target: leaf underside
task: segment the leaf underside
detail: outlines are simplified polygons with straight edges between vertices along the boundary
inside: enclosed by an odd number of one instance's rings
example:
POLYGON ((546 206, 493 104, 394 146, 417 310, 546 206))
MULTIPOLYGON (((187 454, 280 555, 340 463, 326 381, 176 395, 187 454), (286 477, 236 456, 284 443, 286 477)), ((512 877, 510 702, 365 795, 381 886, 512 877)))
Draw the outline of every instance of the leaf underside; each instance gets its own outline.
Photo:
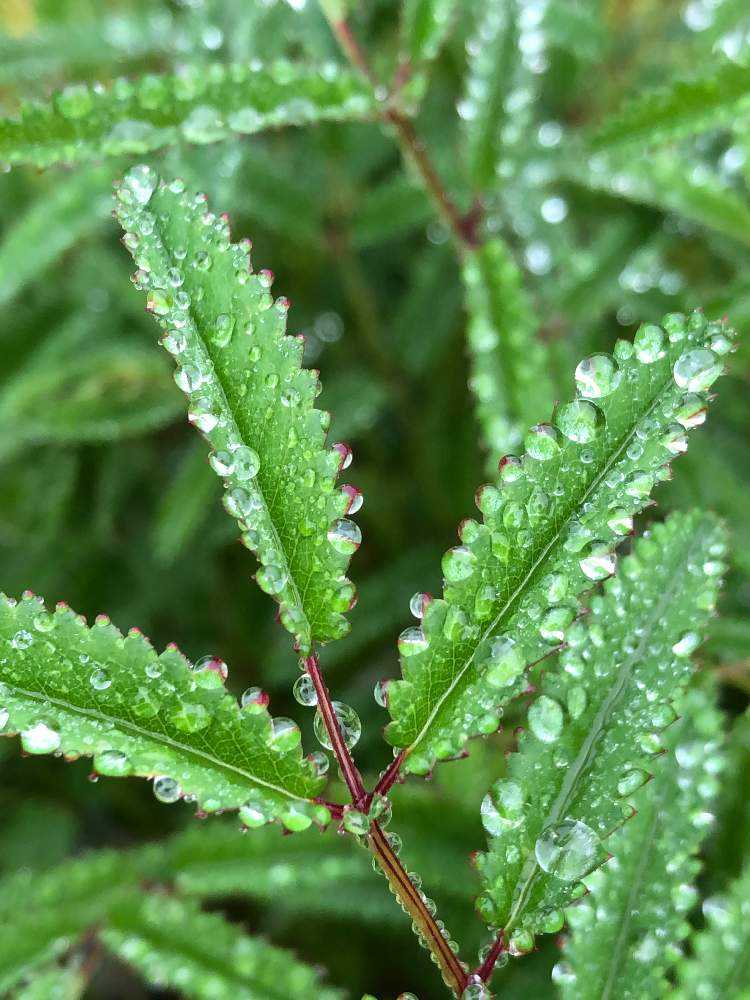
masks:
MULTIPOLYGON (((568 910, 568 921, 573 930, 565 948, 565 959, 552 974, 566 1000, 634 1000, 641 997, 659 997, 670 991, 665 977, 679 955, 681 943, 690 929, 685 919, 699 896, 694 884, 701 863, 695 857, 711 825, 711 810, 716 794, 723 762, 721 751, 721 716, 705 692, 695 688, 678 702, 682 718, 667 735, 668 757, 657 769, 656 777, 633 798, 637 813, 607 844, 615 857, 603 868, 585 879, 590 896, 568 910)), ((733 994, 717 992, 713 996, 729 996, 733 994)))
POLYGON ((356 592, 344 573, 360 539, 358 526, 343 517, 357 492, 351 487, 335 488, 336 474, 351 460, 347 446, 325 447, 330 415, 313 407, 319 386, 316 372, 301 369, 302 339, 285 335, 288 299, 271 299, 271 272, 252 273, 247 243, 230 244, 227 222, 207 211, 204 196, 184 193, 182 182, 162 183, 148 167, 137 167, 124 179, 117 192, 117 216, 126 232, 124 241, 139 267, 135 283, 148 294, 147 305, 165 331, 161 342, 177 359, 176 381, 188 397, 189 419, 201 430, 213 450, 209 461, 225 485, 224 506, 240 523, 243 542, 257 555, 261 566, 256 578, 262 588, 279 602, 281 623, 291 632, 302 655, 309 652, 315 640, 323 642, 345 635, 350 626, 342 613, 352 605, 356 592))
POLYGON ((628 796, 647 781, 664 744, 660 733, 678 717, 672 703, 691 673, 690 653, 698 644, 710 612, 714 610, 726 544, 723 530, 712 516, 697 512, 673 515, 638 541, 602 594, 592 597, 590 614, 570 628, 558 670, 544 674, 540 695, 529 709, 528 726, 508 764, 508 778, 498 781, 482 806, 483 822, 492 836, 488 851, 478 861, 484 889, 478 907, 489 923, 509 931, 518 927, 543 931, 550 911, 568 904, 580 887, 580 879, 607 859, 602 842, 633 812, 628 796))
POLYGON ((81 617, 62 605, 49 614, 40 599, 26 594, 18 603, 4 596, 0 597, 0 703, 3 735, 19 733, 25 753, 60 753, 67 757, 94 756, 94 769, 104 775, 172 778, 171 799, 189 795, 205 813, 237 808, 251 801, 260 821, 278 817, 295 826, 294 817, 307 816, 299 827, 328 818, 309 800, 320 791, 322 781, 301 754, 299 729, 291 726, 278 734, 265 705, 255 700, 241 710, 235 698, 225 690, 217 660, 195 670, 173 645, 158 655, 138 629, 123 636, 103 615, 89 628, 81 617))
POLYGON ((385 732, 390 743, 407 751, 405 769, 426 774, 437 760, 456 756, 470 736, 496 731, 502 707, 523 688, 523 668, 558 647, 579 610, 579 594, 614 570, 614 548, 632 529, 632 516, 646 507, 654 484, 670 476, 669 461, 686 449, 686 430, 704 421, 708 388, 723 370, 722 356, 733 348, 734 332, 723 323, 708 323, 698 311, 687 318, 675 313, 664 318, 663 329, 652 324, 640 328, 633 343, 618 341, 614 358, 600 354, 584 360, 575 371, 580 398, 554 411, 554 424, 534 426, 526 437, 526 452, 522 459, 503 459, 498 482, 479 491, 476 500, 485 522, 463 521, 458 533, 462 544, 444 554, 444 598, 430 602, 418 631, 411 630, 400 639, 403 680, 388 684, 388 707, 392 720, 385 732))
POLYGON ((77 83, 57 92, 49 103, 25 104, 17 118, 0 118, 0 162, 46 167, 58 163, 71 163, 102 156, 139 155, 181 141, 199 144, 215 142, 233 134, 252 134, 267 128, 316 122, 366 118, 373 110, 373 99, 359 77, 332 64, 318 70, 281 60, 264 67, 253 64, 186 66, 178 73, 163 75, 150 74, 134 80, 120 78, 107 87, 77 83))

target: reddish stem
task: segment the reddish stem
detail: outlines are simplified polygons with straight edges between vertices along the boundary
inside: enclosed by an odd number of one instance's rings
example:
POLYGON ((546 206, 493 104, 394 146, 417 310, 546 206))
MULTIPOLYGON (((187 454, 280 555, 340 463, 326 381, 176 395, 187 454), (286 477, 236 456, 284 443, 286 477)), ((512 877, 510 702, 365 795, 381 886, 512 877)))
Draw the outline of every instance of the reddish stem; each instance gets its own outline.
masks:
POLYGON ((317 696, 317 709, 322 717, 343 778, 355 805, 359 808, 366 802, 367 794, 362 779, 341 733, 341 729, 318 663, 317 655, 313 654, 304 660, 305 668, 313 683, 317 696))
POLYGON ((506 951, 504 931, 501 930, 487 955, 482 963, 477 969, 474 974, 480 978, 483 982, 488 982, 491 977, 496 963, 502 954, 506 951))
POLYGON ((373 791, 372 795, 379 794, 386 795, 393 785, 399 780, 400 774, 400 769, 405 756, 403 749, 382 773, 373 791))

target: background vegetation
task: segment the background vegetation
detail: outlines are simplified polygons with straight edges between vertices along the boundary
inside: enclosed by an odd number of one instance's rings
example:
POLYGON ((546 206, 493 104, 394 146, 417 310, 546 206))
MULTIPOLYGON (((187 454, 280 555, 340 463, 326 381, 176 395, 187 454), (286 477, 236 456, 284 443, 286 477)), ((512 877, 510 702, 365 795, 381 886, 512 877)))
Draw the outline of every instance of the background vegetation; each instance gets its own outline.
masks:
MULTIPOLYGON (((176 638, 192 660, 213 653, 229 663, 231 690, 263 686, 277 715, 296 714, 289 683, 297 667, 267 598, 248 582, 253 563, 219 506, 221 488, 192 429, 140 295, 127 280, 131 265, 110 217, 112 180, 143 158, 207 193, 215 207, 230 207, 233 237, 252 236, 254 261, 276 273, 276 290, 291 297, 290 329, 306 334, 305 361, 323 371, 321 406, 332 412, 331 439, 351 443, 356 458, 348 475, 365 494, 359 522, 365 540, 350 569, 360 593, 349 636, 322 654, 335 695, 356 708, 364 726, 357 761, 372 776, 389 762, 380 734, 386 715, 371 697, 376 680, 396 674, 394 645, 415 590, 440 591, 440 558, 488 471, 469 382, 482 376, 472 363, 461 271, 449 229, 386 126, 371 120, 278 129, 206 143, 185 140, 151 155, 98 157, 72 168, 12 166, 0 177, 0 585, 8 595, 30 588, 51 603, 62 599, 91 619, 104 610, 122 630, 137 624, 159 649, 176 638)), ((574 364, 662 314, 701 306, 745 331, 750 316, 750 69, 750 14, 739 0, 532 0, 506 5, 509 20, 483 85, 497 90, 494 108, 466 86, 488 54, 483 1, 459 0, 431 70, 416 126, 454 202, 507 242, 530 303, 550 385, 530 385, 522 405, 540 420, 568 393, 574 364), (708 80, 696 108, 689 95, 634 120, 614 118, 629 98, 701 72, 708 80), (478 104, 490 116, 479 151, 465 138, 478 104)), ((329 983, 387 998, 406 989, 437 997, 441 984, 366 857, 331 831, 315 843, 322 883, 305 878, 317 861, 274 828, 238 838, 235 819, 195 821, 190 805, 162 805, 143 781, 89 783, 90 763, 21 758, 11 740, 0 742, 0 871, 44 869, 85 850, 142 846, 175 835, 148 864, 238 923, 327 967, 329 983)), ((316 4, 234 0, 91 2, 84 0, 4 0, 0 5, 0 100, 5 114, 72 82, 91 82, 222 61, 286 57, 319 63, 343 58, 316 4)), ((748 460, 750 354, 743 341, 710 420, 659 494, 658 513, 701 503, 726 518, 732 531, 732 568, 700 667, 717 675, 729 723, 744 712, 750 691, 748 460)), ((478 881, 466 858, 484 844, 478 805, 499 773, 521 706, 509 712, 503 734, 472 744, 469 760, 440 766, 430 784, 412 780, 394 792, 407 863, 423 876, 448 923, 476 948, 487 936, 472 907, 478 881)), ((745 724, 735 732, 730 774, 707 848, 701 889, 724 890, 750 846, 750 745, 745 724)), ((397 2, 355 4, 351 21, 379 76, 390 78, 405 46, 397 2)), ((504 998, 541 995, 560 952, 551 937, 505 972, 504 998)), ((96 956, 86 997, 154 996, 123 963, 96 956)), ((24 891, 16 876, 9 901, 23 908, 24 891)))

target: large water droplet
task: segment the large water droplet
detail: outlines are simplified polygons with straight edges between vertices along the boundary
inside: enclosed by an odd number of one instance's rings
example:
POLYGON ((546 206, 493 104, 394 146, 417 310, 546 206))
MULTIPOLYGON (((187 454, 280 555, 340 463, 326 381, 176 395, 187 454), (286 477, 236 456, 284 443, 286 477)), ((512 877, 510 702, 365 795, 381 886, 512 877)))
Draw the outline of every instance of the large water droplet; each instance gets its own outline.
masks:
POLYGON ((528 454, 533 458, 539 461, 548 461, 555 457, 560 451, 560 436, 557 429, 548 424, 538 424, 531 428, 525 439, 525 447, 528 454))
POLYGON ((553 743, 559 738, 563 727, 563 711, 559 704, 554 700, 545 695, 541 695, 532 705, 529 710, 528 717, 529 730, 541 741, 547 743, 553 743))
POLYGON ((178 782, 174 779, 168 776, 156 776, 153 781, 153 792, 155 797, 161 802, 169 804, 176 802, 182 795, 182 789, 178 782))
POLYGON ((616 555, 605 541, 593 541, 587 545, 583 555, 579 562, 580 569, 588 579, 594 581, 600 581, 612 575, 616 567, 616 555))
POLYGON ((22 651, 27 649, 34 643, 34 638, 32 634, 26 630, 22 629, 16 632, 11 641, 11 644, 14 649, 22 651))
POLYGON ((24 751, 29 754, 45 754, 52 753, 59 749, 61 744, 61 734, 45 723, 40 721, 21 732, 21 744, 24 751))
POLYGON ((603 862, 606 856, 598 837, 592 829, 582 822, 570 819, 566 820, 545 830, 537 840, 535 846, 535 856, 542 870, 567 882, 578 881, 603 862))
POLYGON ((107 670, 102 667, 99 667, 92 672, 89 678, 90 683, 92 688, 97 691, 103 691, 107 689, 111 686, 112 680, 110 675, 107 670))
MULTIPOLYGON (((356 712, 350 706, 338 701, 333 701, 332 705, 343 740, 348 749, 352 749, 360 739, 362 729, 361 722, 356 712)), ((318 708, 314 722, 314 732, 321 745, 330 750, 333 749, 323 718, 318 708)))
POLYGON ((252 793, 244 805, 240 806, 239 813, 240 820, 246 827, 253 828, 258 828, 270 822, 273 817, 272 813, 264 799, 260 794, 252 793))
POLYGON ((158 182, 158 176, 154 170, 148 166, 142 164, 133 167, 125 176, 122 183, 121 192, 132 197, 139 205, 146 205, 150 200, 158 182))
POLYGON ((596 436, 604 421, 603 413, 594 405, 586 400, 579 399, 561 407, 556 416, 556 423, 562 433, 570 440, 580 444, 590 443, 596 436))
POLYGON ((234 474, 237 479, 244 482, 253 479, 257 474, 260 468, 260 459, 256 452, 252 449, 243 445, 236 448, 232 453, 232 462, 234 474))
POLYGON ((299 704, 307 707, 311 707, 317 705, 318 701, 317 693, 311 677, 306 672, 297 678, 293 686, 293 695, 295 699, 299 704))
POLYGON ((635 354, 639 361, 645 364, 652 364, 664 356, 664 334, 660 327, 652 324, 647 324, 639 328, 634 338, 634 344, 635 354))
POLYGON ((285 753, 294 749, 301 742, 301 734, 299 728, 293 720, 283 717, 277 717, 272 720, 271 732, 269 742, 270 746, 278 752, 285 753))
POLYGON ((595 354, 581 361, 575 371, 575 379, 580 395, 587 398, 602 398, 611 394, 618 386, 621 380, 621 373, 614 359, 604 354, 595 354))
POLYGON ((522 787, 512 780, 500 780, 493 785, 491 792, 486 795, 482 802, 480 810, 482 823, 489 834, 496 836, 510 829, 520 826, 524 820, 524 811, 525 801, 522 787))
POLYGON ((432 597, 429 593, 417 592, 412 597, 409 604, 410 610, 413 616, 419 620, 423 619, 427 609, 432 602, 432 597))
POLYGON ((120 751, 114 750, 105 750, 95 755, 94 760, 94 768, 97 773, 106 776, 126 776, 132 773, 132 766, 130 761, 126 754, 120 751))
POLYGON ((504 634, 493 639, 490 646, 490 651, 486 666, 485 676, 488 684, 494 688, 502 688, 513 682, 523 670, 526 664, 521 649, 513 638, 504 634))
POLYGON ((722 372, 723 365, 720 359, 711 351, 704 348, 687 351, 675 363, 673 371, 674 379, 677 386, 693 393, 701 392, 709 388, 722 372))
POLYGON ((445 553, 442 559, 442 570, 446 580, 450 583, 457 583, 470 577, 474 572, 477 562, 477 558, 473 551, 465 546, 456 546, 445 553))
POLYGON ((672 652, 679 657, 687 657, 691 655, 700 644, 701 638, 697 632, 691 631, 687 631, 672 647, 672 652))
POLYGON ((344 555, 352 555, 360 547, 362 535, 359 526, 354 522, 346 518, 342 518, 335 521, 328 530, 327 536, 329 541, 335 550, 344 555))
POLYGON ((428 649, 428 641, 422 629, 418 627, 410 627, 403 630, 399 636, 398 641, 398 646, 399 652, 402 657, 409 657, 428 649))

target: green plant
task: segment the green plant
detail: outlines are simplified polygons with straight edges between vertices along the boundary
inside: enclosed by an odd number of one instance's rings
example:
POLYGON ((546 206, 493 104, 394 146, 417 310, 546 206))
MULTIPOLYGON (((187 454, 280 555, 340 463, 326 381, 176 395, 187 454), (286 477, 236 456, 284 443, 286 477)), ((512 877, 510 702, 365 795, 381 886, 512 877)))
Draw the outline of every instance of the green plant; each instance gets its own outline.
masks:
POLYGON ((649 2, 639 15, 556 0, 410 0, 356 12, 349 0, 305 4, 123 3, 114 16, 71 2, 20 4, 4 21, 0 159, 9 166, 0 234, 0 301, 15 304, 0 399, 0 534, 6 583, 71 594, 89 613, 109 598, 115 621, 141 620, 156 641, 34 596, 0 597, 0 730, 33 758, 30 801, 19 805, 24 772, 5 749, 7 828, 0 836, 0 989, 15 997, 106 996, 117 957, 151 986, 198 998, 344 996, 309 963, 329 962, 332 978, 356 990, 442 992, 412 953, 388 975, 377 959, 405 930, 373 870, 384 879, 451 993, 466 1000, 519 995, 625 998, 744 996, 750 976, 743 962, 750 834, 746 803, 750 634, 746 620, 750 541, 744 516, 747 359, 724 311, 748 318, 748 21, 742 4, 691 4, 682 21, 649 2), (92 763, 94 777, 148 777, 157 803, 192 802, 205 827, 170 825, 129 783, 102 783, 104 804, 43 764, 49 754, 92 763), (353 452, 333 436, 360 439, 368 537, 359 602, 348 564, 361 545, 361 490, 340 481, 353 452), (713 438, 700 430, 674 485, 670 467, 702 424, 730 355, 736 353, 713 438), (299 288, 305 337, 287 333, 290 300, 273 295, 274 273, 253 266, 251 250, 299 288), (460 521, 457 544, 441 555, 434 548, 482 473, 491 480, 474 494, 480 518, 460 521), (404 597, 439 580, 408 601, 415 623, 399 633, 400 676, 383 664, 404 597), (131 293, 104 214, 115 177, 114 216, 135 269, 131 293), (651 46, 700 14, 710 21, 658 60, 651 46), (163 635, 183 634, 185 649, 220 647, 222 654, 188 658, 163 635), (258 238, 233 241, 225 206, 258 238), (174 426, 185 409, 169 367, 202 443, 174 426), (237 923, 236 917, 300 952, 297 958, 237 923), (258 598, 236 582, 255 560, 258 598), (39 73, 59 89, 30 103, 39 73), (471 406, 455 373, 465 350, 471 406), (308 720, 286 716, 289 685, 308 720), (389 763, 374 733, 385 709, 389 763), (723 619, 713 621, 732 550, 723 619), (586 81, 603 67, 601 94, 588 95, 586 81), (360 719, 362 678, 376 696, 360 719), (169 359, 149 345, 155 320, 169 359), (283 629, 266 628, 269 597, 283 629), (239 663, 238 698, 224 658, 239 663), (212 516, 219 495, 232 521, 212 516), (560 956, 549 942, 568 925, 560 956), (252 556, 229 550, 237 534, 252 556), (357 336, 341 338, 342 314, 357 336), (654 491, 668 511, 654 518, 654 491))

